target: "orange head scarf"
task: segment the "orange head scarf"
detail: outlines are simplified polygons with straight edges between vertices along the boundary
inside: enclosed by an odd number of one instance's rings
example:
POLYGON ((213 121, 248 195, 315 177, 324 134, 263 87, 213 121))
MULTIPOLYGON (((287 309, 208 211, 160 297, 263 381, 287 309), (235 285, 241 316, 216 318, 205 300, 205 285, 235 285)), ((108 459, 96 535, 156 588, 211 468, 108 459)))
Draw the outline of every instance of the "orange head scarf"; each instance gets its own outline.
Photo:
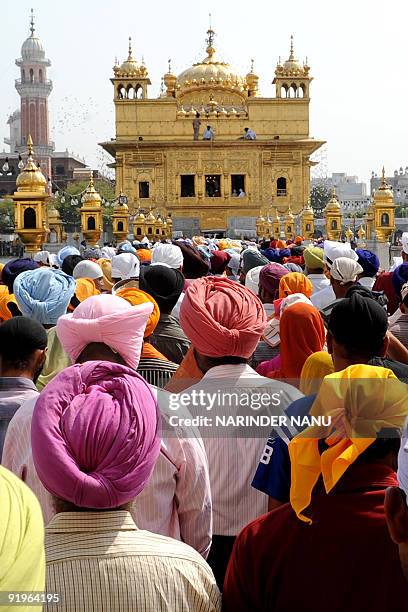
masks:
POLYGON ((331 355, 329 353, 322 351, 314 353, 307 358, 301 372, 299 390, 305 395, 309 395, 316 394, 319 390, 324 377, 334 372, 334 367, 331 355))
POLYGON ((152 259, 152 251, 149 249, 138 249, 136 252, 136 256, 137 256, 141 263, 147 262, 150 263, 152 259))
POLYGON ((133 306, 139 305, 143 303, 149 302, 153 304, 153 311, 148 320, 146 326, 144 337, 145 338, 149 337, 154 331, 158 323, 160 316, 160 311, 157 302, 148 293, 136 288, 123 288, 116 291, 116 296, 123 298, 133 306))
POLYGON ((8 304, 12 302, 18 307, 17 302, 13 294, 10 294, 6 285, 0 285, 0 323, 9 320, 13 316, 8 307, 8 304))
POLYGON ((113 286, 112 277, 112 266, 111 259, 106 258, 102 258, 97 260, 97 262, 100 266, 102 270, 103 274, 103 285, 105 290, 111 292, 113 286))
POLYGON ((303 293, 308 299, 312 294, 313 290, 313 286, 311 282, 304 274, 297 272, 292 272, 285 275, 281 278, 279 285, 279 298, 284 298, 292 294, 299 293, 303 293))
POLYGON ((269 378, 291 379, 298 384, 302 369, 306 360, 311 354, 322 350, 325 343, 325 329, 322 317, 317 309, 308 303, 298 302, 285 309, 280 319, 280 346, 281 368, 268 374, 269 378))
MULTIPOLYGON (((86 299, 93 296, 100 295, 100 291, 96 287, 92 279, 86 278, 80 278, 76 280, 76 285, 74 297, 76 297, 78 301, 82 303, 86 299)), ((71 302, 68 307, 68 311, 70 312, 74 311, 75 307, 71 302)))
POLYGON ((282 249, 286 248, 287 244, 285 241, 279 240, 278 239, 276 246, 277 249, 282 249))

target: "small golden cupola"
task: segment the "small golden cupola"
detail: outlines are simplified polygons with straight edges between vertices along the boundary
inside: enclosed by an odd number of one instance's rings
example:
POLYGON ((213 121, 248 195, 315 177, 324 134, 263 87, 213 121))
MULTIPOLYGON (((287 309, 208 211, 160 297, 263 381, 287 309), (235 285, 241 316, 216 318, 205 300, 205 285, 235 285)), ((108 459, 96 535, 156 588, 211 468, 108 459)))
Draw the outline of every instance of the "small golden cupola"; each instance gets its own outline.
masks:
POLYGON ((120 242, 126 239, 128 235, 129 231, 129 215, 128 200, 126 196, 121 192, 118 197, 114 205, 112 219, 113 229, 113 233, 116 241, 120 242))
POLYGON ((301 213, 301 232, 304 239, 308 240, 312 240, 314 236, 314 230, 315 232, 314 223, 314 213, 311 205, 311 201, 309 197, 306 205, 301 213))
POLYGON ((293 35, 291 37, 289 58, 282 64, 280 58, 275 71, 275 76, 273 83, 276 88, 276 98, 304 98, 309 99, 310 95, 309 91, 311 82, 313 79, 310 75, 310 68, 306 60, 303 64, 295 57, 293 35))
POLYGON ((384 242, 388 241, 390 236, 395 230, 395 205, 392 191, 385 178, 385 170, 383 166, 380 186, 374 193, 374 201, 373 205, 374 211, 374 223, 376 236, 379 241, 384 242))
POLYGON ((94 185, 93 172, 91 172, 90 181, 88 186, 84 193, 80 210, 81 218, 81 228, 84 238, 90 246, 95 246, 101 237, 103 229, 102 212, 102 200, 100 194, 95 189, 94 185))
POLYGON ((140 64, 133 56, 132 45, 132 40, 129 36, 128 58, 120 65, 118 63, 113 67, 114 76, 111 80, 115 87, 116 96, 118 100, 144 99, 148 99, 148 87, 151 83, 148 72, 143 60, 140 64))
POLYGON ((254 58, 251 61, 251 68, 250 72, 246 76, 246 81, 247 85, 248 97, 254 97, 258 96, 259 90, 259 77, 254 71, 254 58))
POLYGON ((326 227, 326 235, 328 239, 336 241, 340 240, 342 232, 342 215, 341 206, 339 201, 337 197, 335 187, 332 191, 332 196, 326 206, 324 211, 325 215, 326 227))

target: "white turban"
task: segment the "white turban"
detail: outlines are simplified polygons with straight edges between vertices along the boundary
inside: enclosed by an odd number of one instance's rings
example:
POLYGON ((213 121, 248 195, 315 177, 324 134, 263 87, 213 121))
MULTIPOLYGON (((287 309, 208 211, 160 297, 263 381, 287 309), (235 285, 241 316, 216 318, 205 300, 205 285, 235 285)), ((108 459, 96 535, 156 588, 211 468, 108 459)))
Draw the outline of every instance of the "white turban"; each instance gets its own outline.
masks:
MULTIPOLYGON (((225 250, 231 255, 231 258, 227 265, 232 271, 237 277, 239 271, 241 258, 240 254, 236 252, 231 252, 232 250, 230 249, 225 250)), ((259 281, 259 276, 258 279, 259 281)))
POLYGON ((245 286, 253 292, 257 297, 259 290, 259 277, 261 269, 265 266, 257 266, 248 271, 245 278, 245 286))
POLYGON ((112 266, 111 277, 114 279, 119 279, 123 280, 138 277, 140 268, 140 261, 134 254, 130 253, 122 253, 118 255, 115 255, 112 259, 112 266))
POLYGON ((330 268, 334 260, 338 258, 348 258, 351 260, 358 261, 358 256, 355 251, 351 249, 350 243, 343 243, 334 241, 324 240, 324 261, 329 268, 330 268))
POLYGON ((101 267, 96 263, 89 260, 85 260, 78 263, 75 267, 73 271, 73 279, 86 278, 94 280, 103 277, 103 272, 101 267))
POLYGON ((334 260, 330 270, 330 276, 339 281, 341 285, 356 281, 358 275, 363 272, 363 268, 355 261, 349 258, 345 257, 339 257, 334 260))
POLYGON ((39 251, 41 252, 36 253, 33 258, 34 261, 42 263, 46 265, 48 265, 50 263, 49 258, 50 253, 47 251, 39 251))
POLYGON ((402 249, 404 252, 404 253, 408 254, 408 232, 403 232, 401 239, 402 245, 402 249))
POLYGON ((181 249, 176 245, 164 243, 158 243, 154 248, 152 254, 152 265, 157 264, 166 264, 170 267, 174 269, 179 269, 183 264, 183 255, 181 249))
POLYGON ((407 505, 408 503, 408 420, 407 418, 401 441, 401 444, 398 457, 398 478, 399 484, 401 489, 403 489, 407 497, 407 505))
POLYGON ((101 248, 101 257, 104 258, 109 259, 111 260, 116 253, 116 249, 112 247, 105 246, 101 248))

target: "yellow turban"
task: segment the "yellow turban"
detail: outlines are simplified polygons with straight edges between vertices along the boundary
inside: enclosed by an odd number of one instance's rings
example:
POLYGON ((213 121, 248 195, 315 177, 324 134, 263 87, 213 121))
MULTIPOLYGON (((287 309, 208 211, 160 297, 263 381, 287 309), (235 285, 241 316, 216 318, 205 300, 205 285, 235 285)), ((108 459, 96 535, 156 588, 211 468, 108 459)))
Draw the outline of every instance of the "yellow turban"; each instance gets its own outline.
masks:
POLYGON ((103 274, 103 284, 105 290, 111 292, 113 286, 112 277, 112 266, 111 259, 106 258, 102 258, 96 261, 100 266, 102 270, 103 274))
POLYGON ((315 394, 319 391, 323 378, 328 375, 333 373, 334 367, 331 355, 324 351, 319 351, 310 355, 306 360, 303 366, 300 377, 300 383, 299 390, 305 395, 315 394))
POLYGON ((291 478, 290 503, 300 520, 311 523, 310 519, 301 512, 309 506, 313 489, 321 474, 326 492, 329 493, 350 466, 369 446, 375 442, 377 433, 384 429, 402 429, 408 413, 407 386, 400 382, 390 370, 384 368, 365 365, 353 365, 342 371, 325 376, 309 416, 331 418, 331 424, 310 426, 289 442, 289 451, 291 462, 291 478), (320 454, 319 439, 324 439, 329 448, 320 454))
MULTIPOLYGON (((40 506, 35 496, 23 482, 0 465, 0 592, 9 591, 44 591, 45 585, 44 525, 40 506)), ((42 610, 42 605, 29 607, 34 610, 42 610)), ((6 610, 12 610, 11 606, 6 610)))
POLYGON ((290 295, 297 293, 303 293, 308 299, 312 294, 313 290, 313 286, 311 282, 304 274, 297 272, 292 272, 285 275, 280 279, 279 286, 279 298, 284 298, 290 295))
POLYGON ((144 337, 145 338, 149 337, 154 331, 158 323, 160 316, 159 306, 152 296, 141 290, 136 288, 124 288, 118 290, 115 295, 124 299, 134 306, 149 302, 153 304, 154 308, 147 322, 144 337))
POLYGON ((76 297, 78 301, 82 303, 86 299, 96 295, 100 295, 100 291, 96 287, 94 281, 88 278, 80 278, 75 280, 76 285, 74 297, 68 307, 68 311, 73 312, 77 304, 76 305, 74 298, 76 297))
POLYGON ((9 309, 7 305, 12 301, 16 306, 18 308, 17 302, 13 294, 10 294, 6 285, 0 285, 0 322, 6 321, 12 318, 12 314, 9 309))
POLYGON ((303 255, 305 263, 306 268, 311 269, 324 269, 324 262, 323 258, 324 254, 323 249, 319 247, 309 246, 303 251, 303 255))
POLYGON ((0 280, 1 278, 2 271, 5 265, 6 264, 4 264, 0 262, 0 280))
POLYGON ((218 246, 219 250, 224 250, 230 247, 230 241, 228 240, 222 239, 218 241, 218 246))

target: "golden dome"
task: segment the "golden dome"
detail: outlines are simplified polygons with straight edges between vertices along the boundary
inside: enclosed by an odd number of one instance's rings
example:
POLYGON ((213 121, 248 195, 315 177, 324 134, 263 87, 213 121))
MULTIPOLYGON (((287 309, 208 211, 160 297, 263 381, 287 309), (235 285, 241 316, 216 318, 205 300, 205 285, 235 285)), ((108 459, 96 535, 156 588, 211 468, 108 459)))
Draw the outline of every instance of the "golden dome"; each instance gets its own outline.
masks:
POLYGON ((101 205, 101 197, 99 193, 94 188, 93 174, 91 171, 90 181, 88 186, 83 196, 83 201, 82 206, 85 207, 91 205, 91 206, 100 207, 101 205))
POLYGON ((33 144, 30 134, 27 141, 28 153, 29 153, 25 167, 18 176, 16 182, 17 192, 32 192, 45 193, 46 191, 47 181, 40 168, 35 163, 33 157, 33 144))
POLYGON ((155 222, 156 220, 156 219, 152 211, 153 210, 150 210, 148 215, 146 219, 149 222, 155 222))
POLYGON ((51 220, 58 221, 60 220, 60 214, 58 210, 55 207, 54 203, 52 202, 49 207, 48 210, 48 220, 51 221, 51 220))
POLYGON ((338 201, 335 189, 334 187, 332 191, 332 196, 328 203, 327 204, 325 210, 325 212, 332 212, 336 213, 341 211, 341 206, 339 201, 338 201))
POLYGON ((128 56, 126 60, 119 66, 114 66, 114 71, 117 76, 128 76, 138 74, 138 76, 143 69, 147 75, 147 71, 145 67, 140 65, 134 58, 132 52, 131 37, 129 37, 129 43, 128 56))
POLYGON ((280 60, 275 73, 278 76, 307 76, 309 72, 310 68, 302 63, 297 59, 295 57, 294 53, 293 36, 291 36, 291 40, 290 53, 289 58, 281 66, 280 60))
POLYGON ((144 223, 145 219, 145 215, 139 210, 137 215, 136 216, 134 220, 134 223, 144 223))
POLYGON ((224 88, 236 90, 243 92, 245 88, 245 80, 237 71, 227 63, 218 60, 213 44, 215 32, 210 28, 207 33, 208 34, 207 43, 207 57, 181 73, 177 78, 177 90, 185 90, 199 88, 224 88))
POLYGON ((388 202, 393 201, 393 195, 392 191, 385 178, 385 168, 383 167, 382 171, 382 175, 380 187, 376 190, 374 194, 374 198, 375 202, 382 201, 386 201, 388 202))

